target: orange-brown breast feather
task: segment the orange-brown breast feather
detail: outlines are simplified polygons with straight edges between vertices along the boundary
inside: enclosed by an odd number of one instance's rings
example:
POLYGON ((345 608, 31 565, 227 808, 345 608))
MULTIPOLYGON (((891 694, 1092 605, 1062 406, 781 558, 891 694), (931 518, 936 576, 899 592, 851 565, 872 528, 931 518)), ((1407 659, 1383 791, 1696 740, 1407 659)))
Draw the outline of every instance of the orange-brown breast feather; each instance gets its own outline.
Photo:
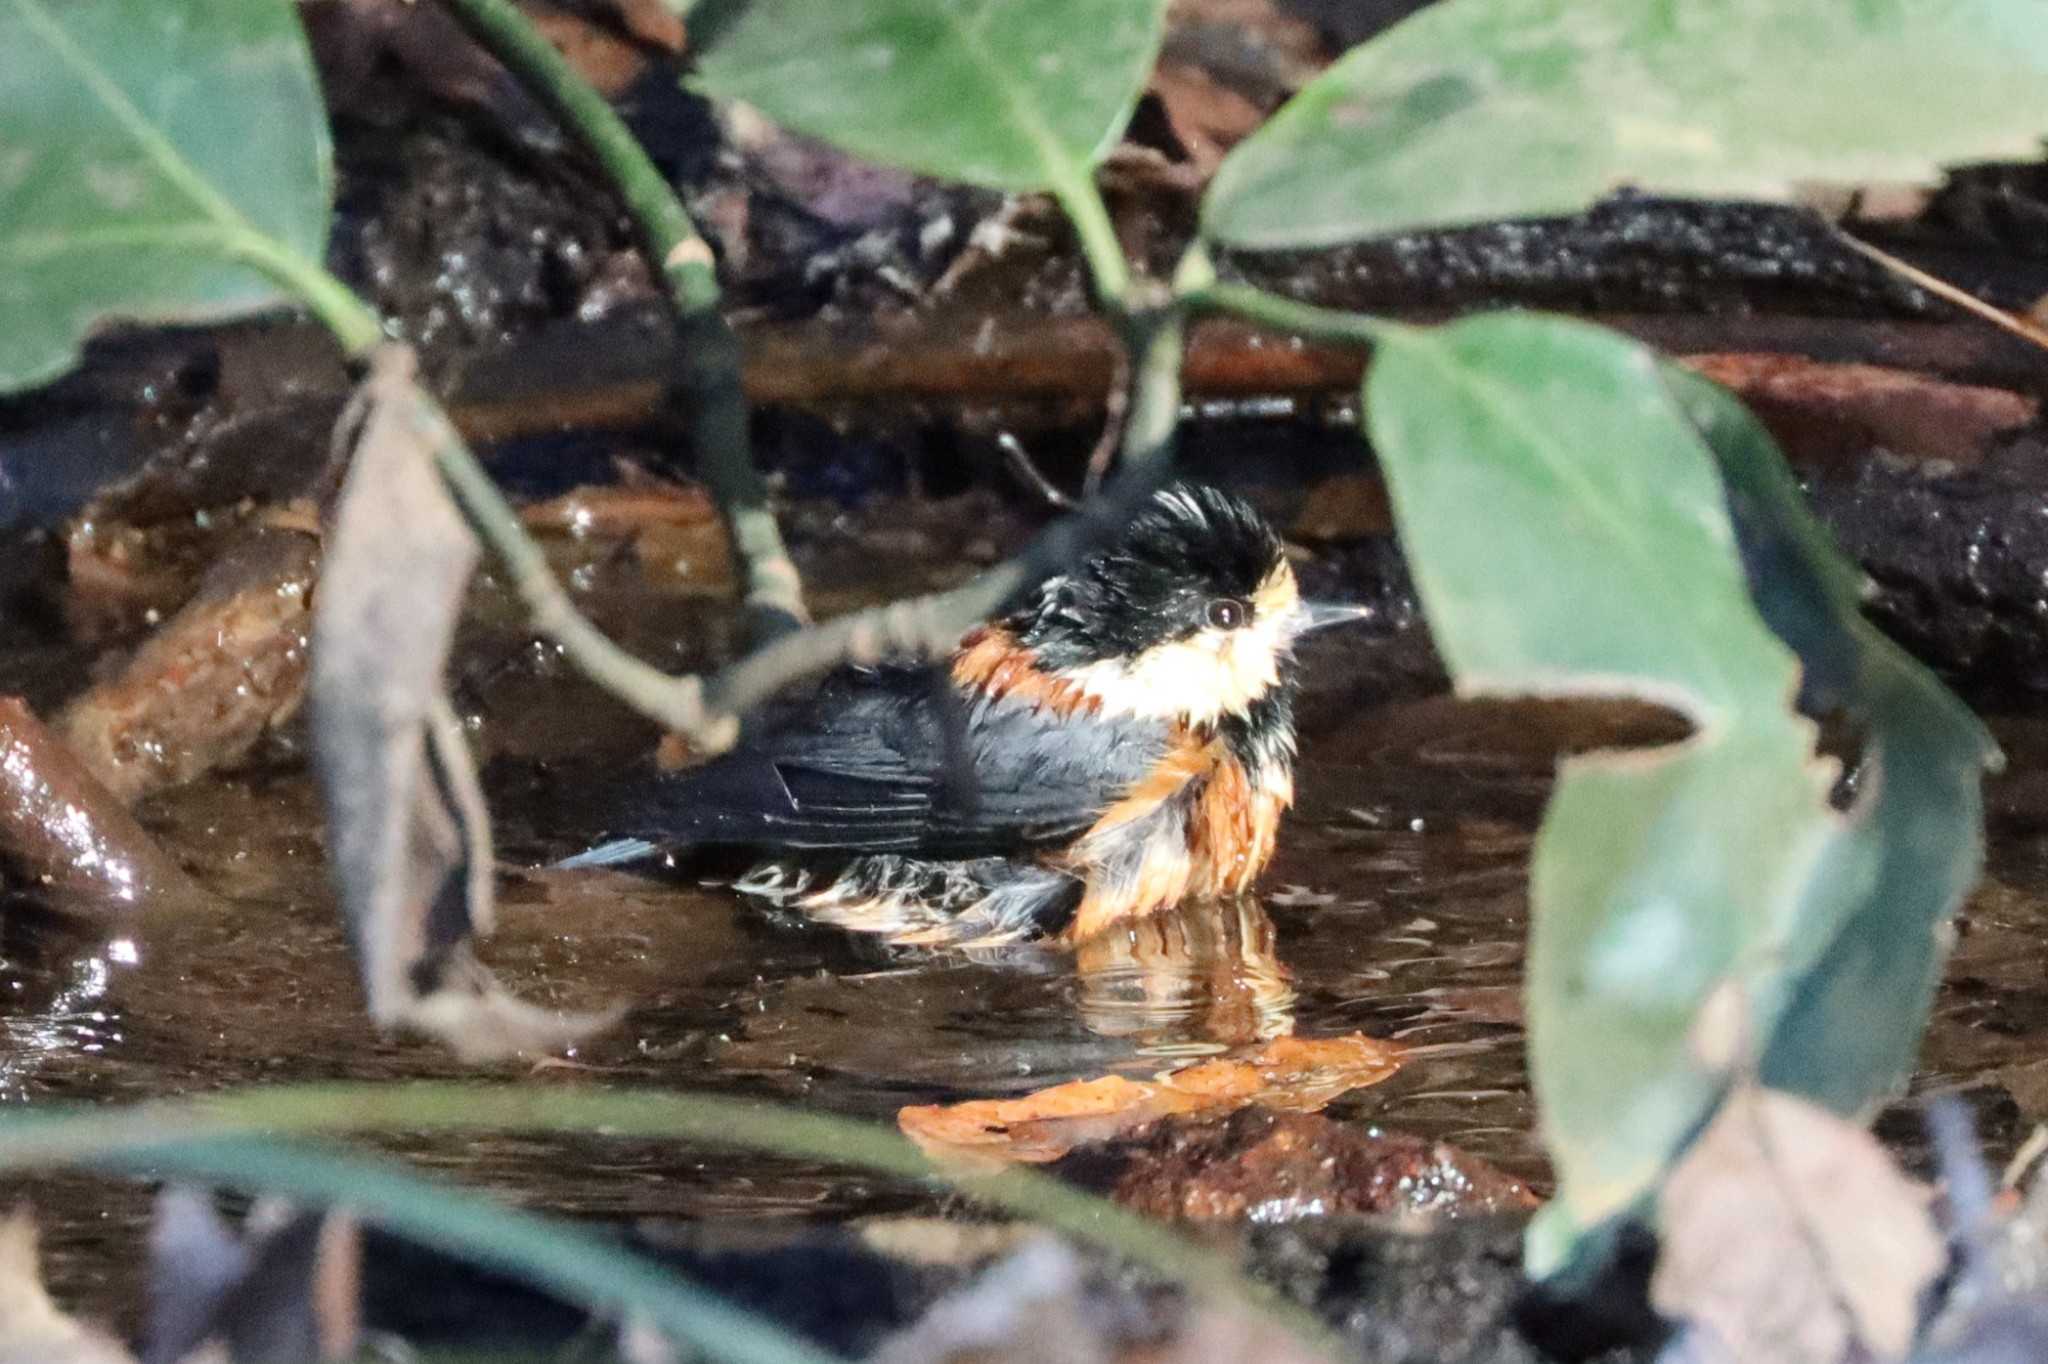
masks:
POLYGON ((1292 802, 1292 775, 1280 774, 1255 784, 1240 761, 1231 755, 1220 758, 1200 793, 1190 824, 1191 853, 1196 869, 1194 883, 1197 894, 1230 895, 1245 892, 1272 858, 1282 815, 1292 802))
MULTIPOLYGON (((1217 739, 1182 729, 1158 764, 1109 807, 1067 853, 1066 864, 1090 883, 1065 937, 1071 942, 1085 941, 1119 920, 1146 915, 1195 895, 1218 896, 1244 893, 1273 855, 1281 815, 1293 803, 1291 777, 1283 772, 1256 784, 1238 759, 1217 739), (1147 845, 1134 875, 1120 877, 1112 888, 1090 875, 1090 843, 1148 817, 1192 787, 1196 794, 1184 841, 1155 840, 1147 845)), ((985 626, 969 634, 954 659, 951 672, 956 683, 991 699, 1014 698, 1062 716, 1098 713, 1100 700, 1040 668, 1032 652, 1001 627, 985 626)))
POLYGON ((1144 917, 1186 899, 1194 869, 1187 847, 1167 840, 1154 840, 1146 845, 1136 875, 1111 887, 1091 878, 1073 919, 1063 935, 1069 943, 1080 943, 1096 937, 1114 924, 1144 917))
POLYGON ((1018 642, 1011 633, 997 626, 984 626, 968 634, 953 661, 951 674, 956 684, 995 700, 1011 697, 1064 717, 1099 711, 1100 702, 1076 686, 1040 668, 1033 652, 1018 642))
POLYGON ((1176 735, 1165 756, 1115 804, 1111 805, 1070 851, 1070 867, 1088 881, 1086 891, 1065 936, 1072 943, 1085 942, 1116 922, 1143 916, 1179 902, 1188 895, 1195 867, 1185 840, 1155 838, 1145 841, 1136 870, 1107 883, 1092 864, 1091 853, 1127 826, 1155 814, 1165 802, 1178 798, 1192 783, 1203 782, 1214 767, 1221 750, 1213 743, 1183 729, 1176 735))
POLYGON ((1206 779, 1217 764, 1218 750, 1215 744, 1201 742, 1183 731, 1176 736, 1166 755, 1116 803, 1107 808, 1083 840, 1108 832, 1155 813, 1162 803, 1177 796, 1191 782, 1206 779))

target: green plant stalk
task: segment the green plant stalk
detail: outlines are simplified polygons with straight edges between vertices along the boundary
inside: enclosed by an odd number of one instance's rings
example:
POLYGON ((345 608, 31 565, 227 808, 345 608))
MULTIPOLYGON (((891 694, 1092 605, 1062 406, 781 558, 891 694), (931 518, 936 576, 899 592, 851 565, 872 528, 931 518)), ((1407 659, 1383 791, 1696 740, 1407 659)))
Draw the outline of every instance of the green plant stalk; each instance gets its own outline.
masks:
MULTIPOLYGON (((553 575, 541 550, 436 401, 418 389, 412 420, 420 424, 443 477, 477 531, 505 564, 515 591, 527 605, 537 630, 565 649, 588 676, 665 728, 700 737, 707 746, 728 747, 737 731, 737 720, 707 714, 700 678, 671 676, 625 651, 578 612, 553 575)), ((261 233, 231 240, 231 253, 297 295, 333 334, 351 358, 365 359, 384 338, 378 318, 348 287, 316 263, 308 261, 261 233)))
POLYGON ((1150 313, 1137 315, 1127 324, 1126 333, 1133 338, 1132 352, 1137 358, 1132 380, 1132 395, 1123 442, 1125 463, 1158 468, 1169 460, 1181 415, 1181 368, 1183 363, 1187 320, 1184 309, 1170 304, 1150 313))
POLYGON ((1189 284, 1181 295, 1190 308, 1200 312, 1227 312, 1272 329, 1336 343, 1368 346, 1409 330, 1405 325, 1363 314, 1343 311, 1297 301, 1255 287, 1211 281, 1189 284))
POLYGON ((1053 185, 1053 193, 1074 228, 1098 301, 1111 310, 1128 310, 1132 288, 1129 267, 1111 217, 1087 167, 1075 167, 1053 185))
POLYGON ((437 403, 421 391, 413 415, 443 477, 479 536, 498 554, 537 631, 562 647, 589 678, 667 729, 687 735, 709 751, 722 751, 737 737, 737 718, 729 714, 711 714, 705 703, 703 682, 698 676, 672 676, 627 652, 578 612, 550 569, 543 551, 526 532, 518 516, 437 403))
MULTIPOLYGON (((527 606, 537 631, 561 646, 587 676, 664 728, 688 735, 708 752, 728 748, 737 734, 737 716, 712 712, 706 705, 701 677, 669 675, 624 650, 578 612, 547 564, 545 555, 436 400, 416 387, 412 414, 443 478, 478 534, 504 564, 513 588, 527 606)), ((261 271, 301 299, 353 359, 366 360, 385 337, 377 316, 341 280, 265 235, 252 231, 223 237, 223 252, 261 271)))
POLYGON ((623 199, 649 263, 665 282, 678 319, 679 393, 688 407, 690 436, 698 470, 714 492, 745 578, 744 600, 761 635, 779 634, 808 620, 799 579, 768 504, 767 486, 752 458, 740 343, 722 314, 713 253, 667 181, 613 109, 509 0, 445 0, 446 5, 477 41, 505 64, 600 164, 623 199))
MULTIPOLYGON (((162 1153, 259 1133, 269 1136, 488 1129, 686 1141, 861 1168, 906 1179, 941 1179, 974 1201, 1042 1223, 1185 1283, 1200 1293, 1244 1303, 1310 1341, 1328 1345, 1328 1332, 1310 1313, 1241 1276, 1228 1259, 1122 1208, 1030 1170, 1008 1169, 992 1174, 939 1166, 897 1134, 827 1115, 723 1097, 537 1089, 512 1086, 417 1082, 400 1084, 325 1084, 268 1086, 189 1100, 152 1101, 126 1108, 47 1109, 0 1123, 0 1169, 108 1162, 118 1155, 124 1168, 145 1167, 162 1153)), ((207 1173, 203 1177, 244 1182, 239 1175, 207 1173)), ((344 1195, 335 1201, 362 1208, 360 1199, 344 1195)), ((280 1181, 275 1186, 292 1193, 302 1186, 280 1181)))
POLYGON ((1045 529, 1021 553, 955 589, 860 611, 771 643, 726 667, 710 682, 706 694, 714 712, 733 713, 840 659, 872 661, 887 657, 930 658, 954 648, 962 635, 1045 576, 1079 560, 1124 525, 1168 476, 1180 413, 1180 366, 1186 314, 1176 302, 1124 312, 1124 334, 1136 340, 1131 403, 1121 444, 1121 470, 1106 492, 1045 529))
POLYGON ((296 1199, 341 1207, 410 1240, 514 1275, 601 1313, 628 1312, 676 1338, 736 1364, 833 1364, 837 1357, 657 1265, 561 1220, 506 1208, 477 1193, 452 1191, 395 1163, 312 1146, 234 1135, 107 1146, 68 1162, 52 1149, 17 1157, 6 1132, 0 1132, 0 1163, 15 1166, 86 1162, 125 1174, 218 1184, 251 1193, 286 1191, 296 1199))
POLYGON ((259 271, 297 297, 333 335, 350 360, 362 360, 387 339, 380 318, 345 285, 317 263, 302 257, 266 234, 250 229, 223 238, 223 253, 259 271))

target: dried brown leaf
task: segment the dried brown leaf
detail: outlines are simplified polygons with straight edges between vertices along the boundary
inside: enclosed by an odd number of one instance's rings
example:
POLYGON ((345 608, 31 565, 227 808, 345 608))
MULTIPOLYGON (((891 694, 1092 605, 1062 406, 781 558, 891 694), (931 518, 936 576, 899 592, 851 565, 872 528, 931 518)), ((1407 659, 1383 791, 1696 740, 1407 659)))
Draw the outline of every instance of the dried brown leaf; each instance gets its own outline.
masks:
POLYGON ((0 1364, 134 1364, 134 1358, 116 1340, 61 1311, 49 1296, 41 1280, 36 1224, 26 1208, 19 1208, 0 1221, 0 1364))
POLYGON ((1232 90, 1203 68, 1190 62, 1162 60, 1154 74, 1149 90, 1160 100, 1172 130, 1205 181, 1231 148, 1255 131, 1264 121, 1268 111, 1238 91, 1232 90))
POLYGON ((1033 1163, 1055 1160, 1082 1143, 1103 1140, 1173 1113, 1225 1112, 1255 1103, 1290 1111, 1316 1111, 1346 1091, 1382 1081, 1400 1067, 1400 1050, 1357 1034, 1334 1039, 1279 1038, 1236 1056, 1204 1061, 1145 1082, 1109 1076, 1050 1087, 1016 1099, 975 1101, 952 1105, 905 1107, 897 1114, 900 1128, 922 1147, 936 1155, 985 1157, 1033 1163))
POLYGON ((1746 1086, 1734 1093, 1667 1181, 1659 1203, 1662 1248, 1652 1288, 1653 1302, 1666 1315, 1688 1321, 1709 1358, 1756 1364, 1809 1364, 1846 1359, 1858 1345, 1878 1360, 1904 1357, 1917 1326, 1919 1297, 1945 1263, 1945 1250, 1928 1209, 1929 1190, 1905 1176, 1868 1131, 1800 1098, 1746 1086))
POLYGON ((435 470, 409 352, 382 352, 353 409, 361 414, 350 469, 333 514, 325 575, 314 610, 312 696, 317 767, 327 805, 331 857, 374 1020, 383 1026, 420 1030, 475 1060, 544 1052, 573 1043, 616 1016, 564 1014, 529 1006, 509 997, 471 953, 472 938, 490 933, 494 910, 489 818, 462 729, 442 692, 449 647, 479 547, 435 470))
POLYGON ((151 1233, 151 1315, 145 1364, 187 1364, 224 1355, 235 1364, 299 1364, 353 1358, 360 1342, 360 1234, 350 1216, 333 1210, 302 1211, 277 1199, 259 1202, 239 1231, 218 1215, 206 1191, 174 1187, 158 1195, 151 1233))

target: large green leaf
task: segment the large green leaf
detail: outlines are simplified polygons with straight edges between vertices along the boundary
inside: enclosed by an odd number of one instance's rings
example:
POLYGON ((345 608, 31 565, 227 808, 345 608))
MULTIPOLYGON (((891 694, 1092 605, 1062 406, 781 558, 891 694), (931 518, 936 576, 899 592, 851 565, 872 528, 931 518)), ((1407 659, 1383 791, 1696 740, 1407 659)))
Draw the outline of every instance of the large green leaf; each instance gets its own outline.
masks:
POLYGON ((1783 1010, 1761 1056, 1761 1079, 1770 1087, 1802 1093, 1841 1113, 1854 1113, 1888 1090, 1910 1068, 1938 981, 1942 923, 1978 877, 1982 847, 1981 774, 2001 760, 1985 730, 1951 692, 1861 616, 1862 579, 1816 524, 1770 436, 1732 394, 1689 373, 1671 367, 1665 372, 1673 392, 1717 459, 1753 571, 1751 587, 1765 620, 1803 661, 1805 705, 1816 712, 1843 711, 1863 726, 1866 766, 1857 779, 1864 796, 1837 834, 1813 879, 1829 890, 1837 918, 1818 911, 1796 925, 1782 966, 1783 1010))
POLYGON ((323 108, 295 8, 288 0, 0 0, 0 393, 42 382, 71 364, 84 337, 104 319, 185 320, 230 315, 279 301, 279 290, 247 262, 287 251, 317 263, 324 250, 330 201, 330 155, 323 108))
POLYGON ((1939 957, 1937 930, 1975 876, 1982 856, 1977 780, 1995 751, 1969 712, 1857 616, 1858 577, 1808 518, 1770 440, 1735 400, 1618 335, 1560 319, 1504 313, 1429 331, 1393 329, 1382 339, 1367 382, 1367 416, 1433 631, 1462 693, 1638 696, 1673 707, 1695 726, 1686 742, 1648 753, 1583 755, 1565 763, 1534 854, 1527 1008, 1533 1078, 1561 1189, 1532 1236, 1532 1269, 1557 1269, 1584 1230, 1635 1207, 1719 1101, 1735 1051, 1755 1057, 1769 1083, 1855 1113, 1902 1079, 1920 1035, 1939 957), (1860 798, 1845 812, 1830 806, 1835 765, 1815 757, 1816 727, 1791 707, 1803 676, 1810 706, 1849 711, 1867 734, 1860 798), (1710 996, 1735 1005, 1702 1023, 1710 996))
POLYGON ((833 143, 867 159, 939 177, 1011 191, 1058 189, 1079 183, 1117 140, 1149 76, 1163 29, 1164 0, 710 0, 689 17, 701 89, 716 97, 749 103, 780 124, 833 143))
POLYGON ((1625 184, 1665 193, 1771 200, 1785 198, 1802 182, 1922 181, 1958 161, 2036 155, 2048 126, 2048 0, 1442 0, 1345 56, 1228 157, 1212 183, 1203 216, 1209 236, 1246 248, 1311 247, 1414 227, 1570 212, 1625 184))

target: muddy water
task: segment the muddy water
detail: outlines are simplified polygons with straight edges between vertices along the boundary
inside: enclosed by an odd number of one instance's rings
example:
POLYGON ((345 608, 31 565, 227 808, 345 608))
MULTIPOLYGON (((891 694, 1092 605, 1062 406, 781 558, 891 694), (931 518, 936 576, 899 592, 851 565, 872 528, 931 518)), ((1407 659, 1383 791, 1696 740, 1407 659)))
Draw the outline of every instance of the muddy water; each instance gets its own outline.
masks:
MULTIPOLYGON (((1644 717, 1546 707, 1464 707, 1431 698, 1365 707, 1306 735, 1301 805, 1256 903, 1189 908, 1073 957, 1023 948, 984 956, 902 951, 763 912, 714 887, 605 873, 508 872, 489 960, 521 994, 571 1007, 633 1000, 625 1025, 558 1065, 488 1071, 534 1084, 608 1084, 769 1096, 883 1123, 904 1103, 1007 1094, 1109 1070, 1140 1074, 1286 1031, 1317 1035, 1359 1030, 1412 1047, 1409 1065, 1389 1082, 1338 1101, 1336 1115, 1446 1139, 1540 1182, 1544 1176, 1520 1048, 1518 985, 1526 918, 1524 867, 1555 752, 1657 731, 1644 717)), ((281 1080, 475 1075, 430 1046, 376 1040, 367 1029, 324 871, 317 805, 304 772, 283 760, 262 771, 195 784, 144 808, 149 822, 226 901, 222 912, 103 942, 16 921, 0 959, 0 1102, 122 1100, 281 1080)), ((1973 901, 1931 1037, 1920 1087, 1962 1088, 1977 1098, 1996 1150, 2009 1149, 2048 1105, 2048 850, 2028 809, 2028 753, 2048 746, 2041 726, 2008 726, 2022 776, 2004 788, 1989 880, 1973 901)), ((835 1216, 920 1206, 921 1191, 825 1168, 641 1143, 462 1135, 386 1142, 427 1165, 557 1212, 609 1218, 835 1216)), ((54 1284, 75 1303, 132 1320, 134 1251, 147 1209, 141 1192, 67 1176, 35 1185, 54 1284)), ((554 668, 509 668, 503 639, 469 648, 486 736, 510 752, 569 751, 630 732, 588 707, 564 708, 575 687, 554 668), (559 716, 586 716, 565 737, 559 716)), ((536 848, 535 814, 500 803, 513 855, 536 848)), ((648 632, 682 629, 683 620, 623 611, 648 632)))

